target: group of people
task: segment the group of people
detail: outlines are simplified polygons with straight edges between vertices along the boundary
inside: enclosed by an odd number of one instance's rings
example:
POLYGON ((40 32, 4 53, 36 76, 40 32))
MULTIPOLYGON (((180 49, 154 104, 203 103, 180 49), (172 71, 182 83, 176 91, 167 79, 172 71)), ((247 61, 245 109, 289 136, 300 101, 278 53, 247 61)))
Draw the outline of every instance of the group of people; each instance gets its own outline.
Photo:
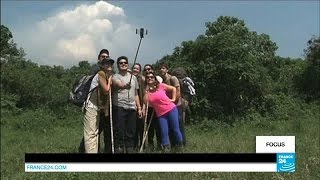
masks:
POLYGON ((109 57, 109 51, 103 48, 98 55, 98 60, 99 70, 92 80, 87 100, 84 104, 84 133, 83 140, 80 146, 81 152, 88 153, 98 153, 100 144, 100 135, 103 131, 104 145, 104 152, 109 153, 134 153, 147 147, 151 150, 158 149, 169 153, 173 146, 176 151, 181 151, 186 142, 184 130, 184 124, 182 120, 182 104, 179 80, 174 76, 168 74, 169 67, 165 64, 160 65, 160 72, 159 76, 156 75, 151 64, 146 64, 143 69, 139 63, 134 64, 131 71, 129 68, 129 62, 127 56, 119 56, 116 61, 109 57), (115 62, 119 72, 113 75, 113 68, 115 62), (154 136, 156 136, 156 143, 154 143, 154 136))

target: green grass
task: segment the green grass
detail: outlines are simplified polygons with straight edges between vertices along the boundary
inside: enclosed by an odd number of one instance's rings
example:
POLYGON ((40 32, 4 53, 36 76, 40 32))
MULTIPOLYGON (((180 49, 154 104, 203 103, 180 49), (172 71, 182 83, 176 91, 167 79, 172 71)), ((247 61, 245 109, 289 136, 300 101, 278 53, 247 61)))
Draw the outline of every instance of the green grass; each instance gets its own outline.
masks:
POLYGON ((205 122, 195 125, 187 125, 186 132, 189 143, 184 152, 197 153, 226 153, 230 152, 237 153, 250 153, 255 152, 255 136, 260 135, 292 135, 296 137, 296 151, 297 157, 296 172, 291 174, 283 173, 24 173, 24 154, 34 152, 39 153, 43 152, 54 153, 59 152, 66 153, 77 152, 78 146, 82 137, 82 118, 81 114, 69 113, 69 115, 58 117, 47 110, 42 109, 31 111, 25 111, 17 115, 6 115, 1 117, 1 179, 94 179, 203 179, 320 179, 319 167, 320 163, 319 145, 320 119, 319 105, 306 105, 302 113, 298 116, 292 116, 285 120, 257 117, 250 120, 237 121, 231 126, 227 126, 222 123, 211 121, 205 122))

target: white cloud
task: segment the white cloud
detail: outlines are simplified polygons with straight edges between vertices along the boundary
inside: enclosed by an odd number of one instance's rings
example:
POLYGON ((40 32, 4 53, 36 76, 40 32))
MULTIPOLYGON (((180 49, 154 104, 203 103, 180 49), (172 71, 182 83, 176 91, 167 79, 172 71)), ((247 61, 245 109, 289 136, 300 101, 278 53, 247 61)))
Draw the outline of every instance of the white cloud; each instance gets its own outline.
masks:
POLYGON ((135 32, 135 26, 128 23, 123 9, 115 6, 107 2, 100 1, 90 5, 83 4, 73 9, 66 10, 59 12, 54 15, 34 24, 21 38, 21 45, 25 50, 30 59, 40 64, 53 65, 62 65, 68 67, 72 65, 77 65, 79 61, 86 60, 90 62, 95 62, 97 58, 98 53, 101 49, 106 48, 110 51, 111 57, 116 58, 121 55, 125 55, 130 58, 134 56, 136 49, 138 38, 135 32))

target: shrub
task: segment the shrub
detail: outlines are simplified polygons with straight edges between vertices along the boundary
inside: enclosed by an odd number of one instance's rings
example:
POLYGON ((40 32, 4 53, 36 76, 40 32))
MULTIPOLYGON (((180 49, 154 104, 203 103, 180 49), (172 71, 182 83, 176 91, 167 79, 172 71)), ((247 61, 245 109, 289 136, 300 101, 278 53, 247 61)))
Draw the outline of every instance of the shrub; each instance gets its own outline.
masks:
POLYGON ((301 108, 302 101, 296 98, 291 97, 293 96, 288 96, 282 93, 278 94, 273 94, 265 96, 264 102, 264 106, 263 107, 265 112, 264 113, 268 116, 274 120, 287 120, 291 117, 293 116, 297 118, 303 114, 303 111, 301 110, 302 106, 301 108))

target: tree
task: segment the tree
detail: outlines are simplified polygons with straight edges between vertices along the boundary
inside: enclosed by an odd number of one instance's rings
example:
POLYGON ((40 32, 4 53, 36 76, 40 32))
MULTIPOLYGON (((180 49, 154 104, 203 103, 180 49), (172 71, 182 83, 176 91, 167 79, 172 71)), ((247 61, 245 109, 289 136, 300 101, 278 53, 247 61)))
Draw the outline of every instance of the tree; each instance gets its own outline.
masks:
POLYGON ((16 46, 16 45, 13 40, 12 41, 13 36, 11 32, 6 26, 2 25, 0 27, 1 33, 0 38, 1 46, 0 53, 0 57, 5 57, 5 55, 20 55, 20 51, 24 53, 22 49, 18 50, 16 46))
POLYGON ((265 34, 258 34, 254 31, 250 31, 245 25, 244 21, 234 17, 222 16, 213 22, 207 22, 205 34, 199 35, 195 41, 185 41, 181 43, 181 47, 176 47, 172 55, 161 59, 160 61, 166 61, 172 67, 183 66, 196 82, 198 94, 193 107, 195 112, 200 116, 212 117, 222 115, 233 115, 245 113, 249 109, 260 105, 264 96, 272 92, 272 79, 269 73, 269 69, 268 64, 275 63, 275 52, 277 48, 276 44, 270 40, 269 36, 265 34))
POLYGON ((308 42, 307 44, 307 48, 304 50, 307 61, 312 64, 316 66, 319 66, 320 64, 320 37, 313 36, 308 42))
POLYGON ((316 37, 314 36, 309 40, 307 44, 307 48, 304 50, 306 59, 307 61, 307 66, 300 80, 300 82, 298 86, 300 87, 300 91, 303 95, 306 100, 310 101, 315 100, 319 100, 320 98, 320 37, 316 37))

